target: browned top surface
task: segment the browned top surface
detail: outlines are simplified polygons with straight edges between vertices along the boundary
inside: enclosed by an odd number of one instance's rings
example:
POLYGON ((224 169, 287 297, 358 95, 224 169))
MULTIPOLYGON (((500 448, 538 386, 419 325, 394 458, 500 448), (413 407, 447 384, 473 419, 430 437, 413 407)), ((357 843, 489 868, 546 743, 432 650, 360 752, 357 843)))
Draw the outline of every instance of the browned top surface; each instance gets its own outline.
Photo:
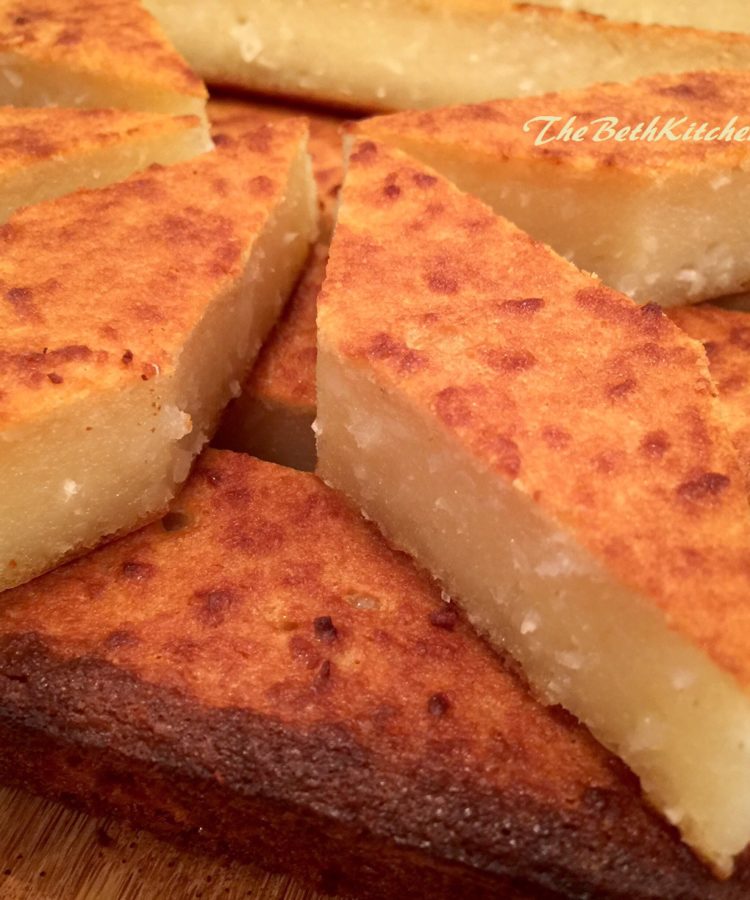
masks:
POLYGON ((473 199, 397 151, 364 141, 353 152, 318 312, 319 345, 340 354, 348 365, 368 369, 389 392, 396 393, 484 467, 526 492, 548 516, 574 535, 615 577, 662 610, 671 626, 687 635, 745 686, 750 686, 750 608, 746 602, 750 583, 750 524, 744 478, 719 410, 702 347, 674 326, 657 306, 641 307, 572 266, 473 199))
POLYGON ((176 765, 207 765, 220 785, 242 778, 242 767, 269 753, 263 729, 303 748, 312 768, 278 767, 266 790, 306 809, 312 804, 337 819, 413 846, 416 840, 426 842, 433 854, 562 888, 574 884, 591 894, 705 900, 745 896, 747 872, 743 863, 730 883, 714 882, 665 824, 640 803, 636 782, 565 714, 538 705, 505 666, 441 600, 439 591, 404 555, 391 550, 373 528, 316 478, 238 455, 211 451, 204 456, 165 524, 158 523, 4 595, 0 613, 0 677, 3 716, 30 715, 44 728, 44 716, 25 707, 39 684, 61 727, 92 739, 119 719, 101 688, 116 671, 127 675, 132 693, 147 685, 158 686, 164 705, 155 719, 127 722, 140 736, 132 749, 142 755, 151 742, 162 760, 169 756, 169 735, 184 731, 169 709, 172 695, 194 704, 207 723, 219 721, 211 710, 226 710, 228 732, 205 740, 198 725, 191 726, 189 756, 176 765), (215 756, 212 747, 233 746, 239 740, 243 751, 215 756), (64 722, 69 703, 75 722, 64 722))
POLYGON ((309 126, 309 148, 313 164, 313 171, 318 187, 323 215, 326 220, 322 223, 324 228, 329 228, 342 178, 342 141, 341 128, 345 119, 309 110, 257 101, 225 98, 211 98, 206 109, 215 134, 226 134, 231 135, 244 132, 250 127, 259 125, 265 122, 281 122, 302 116, 307 119, 309 126))
POLYGON ((536 117, 561 117, 549 134, 557 133, 572 116, 576 117, 575 127, 586 126, 603 117, 616 117, 619 127, 644 123, 644 128, 657 116, 661 128, 672 118, 686 121, 675 130, 683 134, 691 122, 722 128, 737 115, 736 129, 750 125, 750 72, 726 71, 653 76, 627 84, 600 84, 579 90, 512 100, 502 100, 421 111, 409 111, 363 121, 357 129, 376 139, 399 144, 405 149, 426 146, 466 154, 469 159, 487 160, 517 158, 570 166, 579 171, 624 169, 657 179, 673 171, 696 171, 700 166, 750 168, 750 143, 671 141, 665 138, 653 141, 593 141, 598 125, 593 125, 582 142, 557 141, 534 145, 543 123, 524 129, 525 124, 536 117))
POLYGON ((284 193, 292 161, 305 136, 306 124, 300 119, 272 125, 257 125, 235 138, 225 137, 216 151, 170 167, 155 167, 103 190, 87 191, 25 209, 11 218, 0 232, 0 425, 26 421, 63 404, 112 387, 123 388, 141 378, 168 371, 210 301, 242 272, 253 242, 284 193))
POLYGON ((136 85, 198 97, 206 97, 206 91, 200 79, 193 73, 167 40, 159 25, 137 0, 0 0, 0 52, 11 52, 36 63, 62 65, 76 72, 95 74, 103 78, 129 81, 136 85))
POLYGON ((692 337, 702 342, 707 352, 711 374, 716 385, 726 414, 726 421, 731 435, 738 450, 741 463, 750 486, 750 312, 732 311, 708 304, 694 306, 671 309, 668 313, 669 317, 692 337))
POLYGON ((228 133, 250 121, 280 121, 297 114, 304 114, 310 123, 310 149, 321 205, 321 238, 311 254, 306 270, 282 317, 266 342, 244 387, 244 398, 239 403, 257 400, 314 413, 316 400, 315 383, 316 339, 316 300, 324 276, 329 233, 333 223, 334 210, 342 177, 341 119, 286 107, 246 101, 222 99, 209 101, 208 112, 216 133, 228 133))
POLYGON ((17 171, 29 165, 57 157, 73 157, 98 149, 144 139, 165 137, 200 126, 200 120, 193 116, 171 117, 152 113, 106 109, 84 109, 0 107, 0 175, 17 171))

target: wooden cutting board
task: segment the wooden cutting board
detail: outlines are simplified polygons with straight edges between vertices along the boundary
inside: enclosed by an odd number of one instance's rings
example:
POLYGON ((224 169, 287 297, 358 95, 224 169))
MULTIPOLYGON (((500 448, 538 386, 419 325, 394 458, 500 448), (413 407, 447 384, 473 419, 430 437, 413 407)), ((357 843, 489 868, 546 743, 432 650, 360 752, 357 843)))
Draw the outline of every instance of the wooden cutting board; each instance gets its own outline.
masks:
POLYGON ((149 835, 112 820, 97 820, 19 791, 0 789, 0 897, 4 900, 203 900, 252 898, 256 900, 324 900, 287 877, 270 875, 252 866, 185 853, 149 835))

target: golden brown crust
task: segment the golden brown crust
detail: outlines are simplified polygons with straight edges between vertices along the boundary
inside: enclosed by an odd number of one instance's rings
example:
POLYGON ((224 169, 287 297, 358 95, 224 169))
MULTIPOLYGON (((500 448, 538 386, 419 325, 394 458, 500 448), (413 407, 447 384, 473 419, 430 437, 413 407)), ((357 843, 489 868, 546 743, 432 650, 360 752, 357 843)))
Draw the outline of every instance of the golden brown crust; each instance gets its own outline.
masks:
POLYGON ((565 167, 582 172, 623 170, 661 181, 668 173, 713 171, 717 168, 749 168, 749 143, 705 142, 659 140, 649 141, 593 141, 598 125, 591 126, 585 141, 556 141, 535 145, 544 123, 523 127, 534 118, 555 116, 561 119, 549 133, 557 133, 572 116, 576 117, 575 127, 588 126, 597 119, 616 117, 620 126, 647 124, 659 116, 658 131, 672 119, 685 121, 674 133, 684 133, 691 121, 722 129, 736 116, 735 131, 750 124, 746 114, 750 97, 750 72, 730 71, 661 75, 644 78, 629 84, 599 84, 580 90, 512 100, 501 100, 422 111, 410 111, 363 121, 355 126, 356 132, 405 147, 429 145, 431 152, 458 148, 471 159, 486 161, 512 158, 565 167))
POLYGON ((179 93, 201 98, 207 96, 203 83, 190 69, 170 44, 155 19, 135 0, 4 0, 0 5, 0 52, 11 52, 36 63, 63 65, 78 73, 87 73, 153 87, 158 90, 179 93))
POLYGON ((741 464, 750 488, 750 313, 741 311, 731 311, 709 304, 672 309, 668 314, 675 323, 693 338, 702 342, 707 354, 712 377, 717 387, 726 415, 727 426, 738 451, 741 464))
POLYGON ((364 140, 353 151, 318 313, 319 346, 344 358, 346 364, 366 368, 378 381, 467 450, 477 463, 525 491, 545 514, 574 536, 615 578, 663 611, 669 625, 690 639, 745 687, 750 686, 748 586, 750 582, 750 527, 744 478, 721 416, 702 347, 675 327, 657 306, 640 307, 582 272, 404 154, 364 140))
POLYGON ((115 810, 170 835, 189 833, 194 839, 310 874, 338 868, 342 887, 369 896, 388 896, 388 878, 403 869, 402 887, 422 869, 424 876, 399 897, 476 896, 642 898, 669 900, 740 900, 750 884, 746 860, 728 883, 715 882, 665 824, 641 803, 637 782, 566 714, 540 706, 405 555, 392 551, 369 524, 315 478, 234 454, 208 452, 167 519, 5 595, 0 612, 0 733, 4 742, 0 775, 87 806, 115 810))
POLYGON ((197 127, 201 121, 195 116, 170 117, 153 113, 108 109, 85 109, 0 107, 0 175, 22 169, 28 165, 62 156, 66 157, 132 141, 165 137, 197 127))
POLYGON ((29 421, 61 405, 111 388, 122 389, 170 370, 210 299, 226 288, 243 272, 250 245, 285 189, 290 166, 305 138, 306 124, 300 119, 272 125, 258 125, 235 137, 225 136, 216 151, 170 167, 153 167, 111 187, 76 194, 22 210, 0 229, 0 423, 8 427, 29 421), (127 265, 121 258, 126 247, 127 265))

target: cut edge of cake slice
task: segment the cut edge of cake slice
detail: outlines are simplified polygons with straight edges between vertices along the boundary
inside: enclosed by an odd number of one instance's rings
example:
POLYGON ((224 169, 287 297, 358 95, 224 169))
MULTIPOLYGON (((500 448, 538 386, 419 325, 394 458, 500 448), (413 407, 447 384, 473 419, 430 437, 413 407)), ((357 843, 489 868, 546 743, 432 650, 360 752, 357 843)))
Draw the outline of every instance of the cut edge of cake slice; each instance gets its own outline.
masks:
POLYGON ((153 164, 169 165, 192 158, 210 150, 213 145, 202 120, 194 116, 173 117, 144 112, 113 109, 83 109, 2 107, 0 114, 0 225, 18 208, 62 196, 83 188, 101 188, 122 180, 153 164))
POLYGON ((531 95, 603 81, 623 81, 658 72, 750 67, 750 39, 746 36, 688 29, 624 24, 585 14, 510 2, 467 2, 463 0, 375 0, 368 4, 342 4, 334 0, 312 0, 300 5, 281 5, 273 0, 257 0, 241 14, 230 0, 205 5, 186 0, 147 0, 146 7, 159 19, 170 38, 199 73, 212 85, 248 88, 256 92, 328 103, 361 110, 386 110, 421 108, 507 96, 531 95))
POLYGON ((0 588, 21 583, 64 560, 161 514, 189 472, 192 460, 216 428, 221 410, 238 388, 295 283, 316 233, 317 211, 304 120, 255 127, 232 139, 225 137, 215 151, 171 167, 156 167, 102 190, 84 191, 20 211, 1 229, 4 251, 0 269, 0 287, 5 303, 2 355, 4 393, 0 401, 0 464, 9 477, 0 504, 0 588), (70 258, 69 243, 77 248, 77 257, 70 258))
POLYGON ((647 796, 716 871, 726 876, 750 838, 750 812, 745 801, 750 789, 750 672, 745 651, 750 624, 744 603, 750 570, 750 527, 744 478, 723 421, 703 350, 653 306, 640 307, 570 265, 415 160, 372 141, 362 141, 352 153, 318 313, 318 471, 327 482, 348 494, 396 544, 413 554, 462 602, 475 626, 518 660, 540 698, 566 706, 637 773, 647 796))

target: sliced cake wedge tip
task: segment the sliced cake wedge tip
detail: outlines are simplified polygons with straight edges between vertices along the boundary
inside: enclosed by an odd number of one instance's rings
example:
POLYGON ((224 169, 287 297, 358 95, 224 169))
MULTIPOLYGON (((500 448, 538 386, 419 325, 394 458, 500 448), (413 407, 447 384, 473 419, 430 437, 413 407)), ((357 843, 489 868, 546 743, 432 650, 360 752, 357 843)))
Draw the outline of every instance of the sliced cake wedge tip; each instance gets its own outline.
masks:
POLYGON ((642 302, 653 301, 665 306, 696 302, 744 290, 750 285, 750 226, 745 212, 750 200, 750 72, 698 72, 679 75, 660 75, 627 84, 596 85, 579 91, 398 114, 364 121, 358 131, 403 149, 452 179, 460 188, 481 198, 498 212, 587 271, 597 274, 604 282, 642 302))
POLYGON ((0 230, 0 470, 4 475, 0 512, 0 589, 20 583, 113 535, 127 531, 162 513, 189 471, 194 456, 212 434, 224 405, 238 390, 262 342, 278 316, 300 272, 316 233, 317 200, 307 152, 307 126, 302 119, 271 125, 258 125, 230 138, 225 135, 215 151, 169 167, 155 166, 116 185, 43 203, 17 212, 0 230))
POLYGON ((641 307, 576 268, 417 161, 373 141, 361 141, 351 155, 318 314, 319 337, 317 378, 319 471, 327 482, 345 491, 397 545, 414 554, 463 605, 476 628, 517 659, 539 697, 566 706, 635 771, 646 794, 699 854, 725 875, 750 838, 750 662, 750 520, 744 478, 717 400, 703 347, 679 330, 655 304, 641 307))

